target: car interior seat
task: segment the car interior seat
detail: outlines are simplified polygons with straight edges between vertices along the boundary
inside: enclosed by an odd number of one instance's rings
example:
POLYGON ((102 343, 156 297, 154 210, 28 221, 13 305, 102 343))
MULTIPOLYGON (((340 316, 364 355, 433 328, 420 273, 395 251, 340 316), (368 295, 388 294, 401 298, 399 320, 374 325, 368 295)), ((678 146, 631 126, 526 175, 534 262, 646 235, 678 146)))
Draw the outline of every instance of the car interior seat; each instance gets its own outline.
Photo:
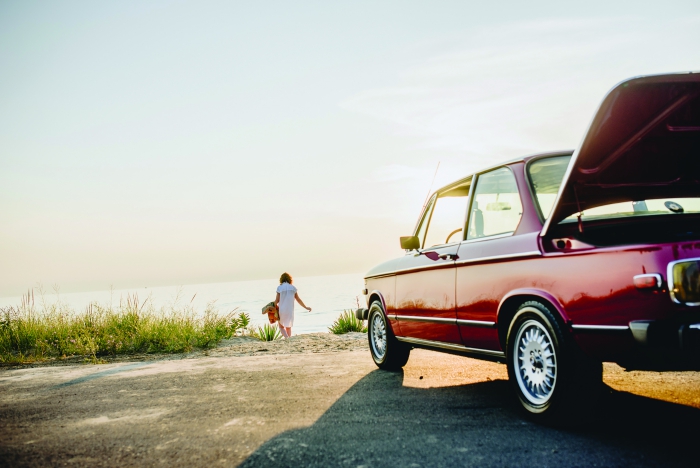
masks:
POLYGON ((484 237, 484 225, 483 212, 479 209, 478 202, 474 201, 472 206, 472 210, 471 217, 473 221, 474 231, 474 237, 477 238, 484 237))

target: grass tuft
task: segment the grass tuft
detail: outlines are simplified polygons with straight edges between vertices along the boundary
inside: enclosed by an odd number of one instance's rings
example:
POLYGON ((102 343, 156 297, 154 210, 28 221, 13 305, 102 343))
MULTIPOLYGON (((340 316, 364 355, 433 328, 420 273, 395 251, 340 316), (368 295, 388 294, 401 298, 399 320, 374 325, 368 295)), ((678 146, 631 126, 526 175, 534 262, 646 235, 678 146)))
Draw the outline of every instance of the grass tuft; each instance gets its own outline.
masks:
POLYGON ((278 327, 267 323, 262 326, 259 326, 251 331, 251 336, 252 336, 262 341, 273 341, 281 339, 282 335, 278 327))
POLYGON ((343 334, 351 332, 357 332, 366 333, 367 331, 364 321, 357 319, 353 310, 345 310, 332 325, 329 329, 330 332, 334 334, 343 334))
POLYGON ((190 305, 180 306, 178 302, 158 310, 153 306, 149 298, 141 302, 137 295, 130 295, 116 307, 91 304, 82 312, 77 313, 60 302, 48 304, 41 298, 41 308, 35 304, 33 290, 22 298, 21 305, 0 308, 0 363, 27 363, 54 358, 64 358, 72 356, 84 356, 86 362, 99 363, 104 361, 99 356, 141 353, 176 353, 215 347, 219 341, 244 332, 251 319, 246 313, 233 311, 227 314, 219 314, 211 302, 201 315, 190 305))

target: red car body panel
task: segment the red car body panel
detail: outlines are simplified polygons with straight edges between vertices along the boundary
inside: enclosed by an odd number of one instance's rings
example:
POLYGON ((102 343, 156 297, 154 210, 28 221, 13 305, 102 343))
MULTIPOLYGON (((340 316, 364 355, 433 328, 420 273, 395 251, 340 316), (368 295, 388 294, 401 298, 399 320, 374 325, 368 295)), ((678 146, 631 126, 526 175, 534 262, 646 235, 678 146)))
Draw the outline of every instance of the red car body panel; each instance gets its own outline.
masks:
MULTIPOLYGON (((378 266, 366 275, 368 305, 379 298, 395 336, 415 345, 441 347, 448 350, 481 353, 492 358, 502 358, 509 322, 517 305, 536 299, 555 310, 583 352, 602 360, 623 362, 640 351, 629 323, 643 321, 700 323, 700 307, 679 304, 670 299, 667 272, 670 261, 700 258, 700 236, 695 230, 676 242, 642 242, 624 241, 594 245, 585 243, 585 229, 623 230, 631 225, 622 219, 582 225, 583 207, 658 197, 700 197, 700 74, 685 74, 638 78, 620 84, 605 98, 579 150, 574 152, 559 189, 551 214, 546 220, 539 211, 528 174, 528 164, 539 159, 572 154, 568 152, 534 156, 504 164, 512 172, 522 205, 522 214, 514 233, 467 240, 465 224, 461 241, 406 252, 406 256, 378 266), (657 288, 639 289, 633 284, 635 275, 658 274, 663 281, 657 288), (578 212, 578 222, 561 222, 578 212), (659 159, 664 147, 670 154, 664 159, 659 159)), ((683 218, 670 214, 669 220, 689 219, 692 226, 700 225, 700 215, 690 213, 683 218)), ((471 176, 470 204, 482 172, 471 176)))

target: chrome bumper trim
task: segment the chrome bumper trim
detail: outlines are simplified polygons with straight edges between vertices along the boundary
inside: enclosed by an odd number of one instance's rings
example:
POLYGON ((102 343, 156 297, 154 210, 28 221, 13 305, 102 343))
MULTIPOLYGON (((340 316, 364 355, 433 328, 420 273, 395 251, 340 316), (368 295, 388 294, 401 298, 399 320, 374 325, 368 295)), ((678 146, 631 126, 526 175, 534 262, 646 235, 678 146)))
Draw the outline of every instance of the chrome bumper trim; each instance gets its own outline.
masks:
POLYGON ((653 322, 649 321, 631 321, 630 324, 630 329, 635 340, 639 343, 644 345, 648 344, 648 331, 649 325, 653 322))
POLYGON ((630 329, 636 342, 645 346, 667 346, 674 343, 681 349, 688 347, 697 350, 700 327, 700 323, 684 324, 672 324, 656 321, 648 320, 630 321, 630 329))

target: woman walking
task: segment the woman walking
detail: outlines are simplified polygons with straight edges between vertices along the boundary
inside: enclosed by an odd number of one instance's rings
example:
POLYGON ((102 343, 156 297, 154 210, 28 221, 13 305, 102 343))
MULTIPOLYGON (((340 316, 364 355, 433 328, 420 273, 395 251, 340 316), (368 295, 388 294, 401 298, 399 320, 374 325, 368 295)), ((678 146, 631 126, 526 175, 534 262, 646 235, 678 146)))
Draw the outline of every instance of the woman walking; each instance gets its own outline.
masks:
POLYGON ((294 279, 286 272, 280 276, 280 285, 277 289, 275 304, 278 308, 279 312, 279 327, 282 334, 285 338, 291 337, 294 317, 294 301, 296 300, 299 304, 310 312, 311 308, 306 306, 297 293, 297 288, 292 285, 294 279))

